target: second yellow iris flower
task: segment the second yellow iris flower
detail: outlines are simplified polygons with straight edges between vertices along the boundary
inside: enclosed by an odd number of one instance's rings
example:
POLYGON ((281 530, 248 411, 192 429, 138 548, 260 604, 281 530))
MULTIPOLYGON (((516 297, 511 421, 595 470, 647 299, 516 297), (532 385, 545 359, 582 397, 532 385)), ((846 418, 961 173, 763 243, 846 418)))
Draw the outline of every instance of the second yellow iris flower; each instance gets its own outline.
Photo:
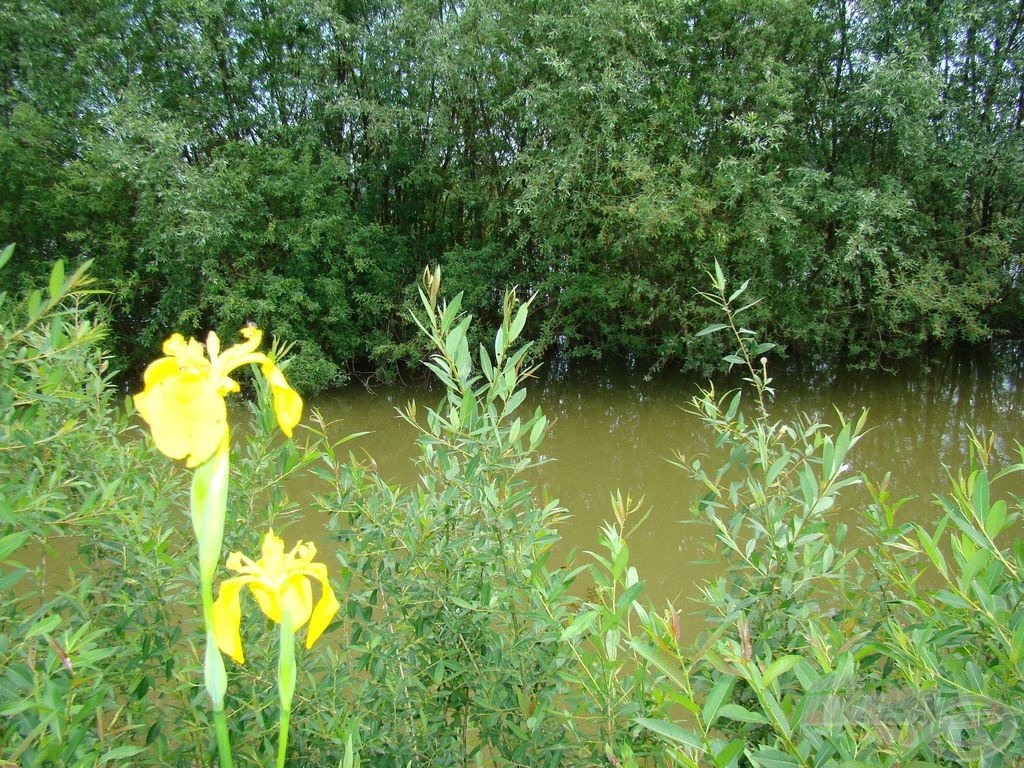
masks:
POLYGON ((340 607, 328 580, 326 565, 312 562, 317 553, 314 544, 300 541, 288 552, 284 552, 284 542, 271 530, 264 536, 261 559, 255 561, 238 552, 231 553, 226 563, 227 568, 240 574, 221 582, 219 594, 213 606, 214 631, 219 649, 239 663, 244 662, 240 629, 241 615, 240 594, 243 587, 248 586, 263 613, 274 622, 280 623, 286 618, 292 631, 298 630, 308 622, 309 626, 306 635, 306 647, 310 648, 324 631, 340 607), (313 606, 311 580, 319 581, 321 594, 315 606, 313 606))

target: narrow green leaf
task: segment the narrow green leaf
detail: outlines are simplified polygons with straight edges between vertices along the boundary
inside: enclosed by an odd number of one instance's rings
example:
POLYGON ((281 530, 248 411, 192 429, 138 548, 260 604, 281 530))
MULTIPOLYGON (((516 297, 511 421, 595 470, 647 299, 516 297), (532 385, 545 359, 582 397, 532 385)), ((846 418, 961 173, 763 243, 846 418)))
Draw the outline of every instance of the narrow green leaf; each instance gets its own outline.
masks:
POLYGON ((706 726, 709 728, 713 726, 718 717, 719 710, 723 702, 730 694, 736 682, 736 678, 731 675, 726 675, 719 680, 708 694, 702 709, 702 718, 706 726))
POLYGON ((524 302, 518 309, 516 316, 511 325, 508 338, 508 343, 511 344, 519 337, 525 325, 528 316, 529 304, 524 302))
POLYGON ((579 614, 567 628, 561 634, 561 641, 565 642, 582 633, 591 627, 599 616, 597 610, 587 610, 586 612, 579 614))
POLYGON ((800 766, 800 761, 794 757, 774 748, 763 747, 751 755, 751 759, 755 766, 761 766, 764 768, 790 768, 793 766, 800 766))
POLYGON ((485 378, 489 382, 494 382, 494 369, 487 351, 483 345, 480 345, 479 350, 479 357, 481 370, 485 378))
POLYGON ((750 280, 747 279, 729 296, 728 301, 730 304, 734 302, 745 292, 749 285, 750 280))
POLYGON ((684 746, 704 751, 701 740, 696 734, 673 723, 667 721, 648 718, 638 718, 634 721, 641 726, 661 736, 684 746))
POLYGON ((979 470, 973 473, 973 483, 971 497, 972 506, 975 513, 975 519, 980 522, 984 520, 989 509, 990 487, 987 470, 979 470))
POLYGON ((494 343, 495 361, 496 366, 501 361, 506 348, 504 333, 504 328, 500 326, 497 330, 494 343))
POLYGON ((626 589, 619 597, 616 602, 616 613, 621 615, 625 609, 629 607, 640 594, 643 590, 644 582, 638 581, 626 589))
POLYGON ((547 418, 540 414, 536 419, 531 430, 530 437, 530 443, 529 447, 531 451, 536 449, 542 438, 547 425, 547 418))
POLYGON ((851 431, 852 425, 847 423, 840 431, 836 437, 835 444, 835 451, 836 471, 839 471, 845 461, 848 452, 854 441, 851 431))
POLYGON ((943 588, 934 593, 934 598, 949 607, 959 610, 969 610, 973 608, 970 602, 960 595, 943 588))
POLYGON ((792 728, 788 718, 781 706, 778 700, 771 691, 765 689, 756 691, 760 701, 776 728, 779 730, 787 737, 791 736, 792 732, 792 728))
POLYGON ((462 427, 468 427, 474 414, 474 407, 476 403, 472 391, 467 389, 463 394, 462 400, 459 408, 461 423, 462 427))
POLYGON ((804 500, 805 505, 810 509, 817 500, 818 492, 818 483, 812 467, 808 464, 804 464, 801 468, 798 477, 800 487, 804 500))
POLYGON ((809 515, 813 517, 814 516, 823 514, 829 510, 834 504, 835 498, 832 494, 819 498, 809 510, 809 515))
POLYGON ((1010 657, 1011 663, 1018 665, 1024 657, 1024 613, 1018 619, 1017 624, 1013 632, 1011 640, 1010 657))
POLYGON ((6 561, 10 556, 24 545, 31 535, 31 531, 19 531, 0 538, 0 562, 6 561))
POLYGON ((355 768, 355 758, 354 753, 353 738, 351 734, 349 734, 346 741, 346 747, 343 762, 341 768, 355 768))
POLYGON ((435 374, 440 381, 447 387, 454 390, 456 387, 455 383, 451 376, 451 372, 448 369, 447 362, 442 358, 436 357, 432 360, 424 361, 424 365, 435 374))
POLYGON ((762 674, 762 684, 766 687, 770 685, 775 679, 794 668, 803 658, 798 655, 787 655, 775 660, 769 664, 762 674))
POLYGON ((743 740, 738 738, 731 741, 714 755, 715 765, 719 768, 726 768, 734 763, 736 759, 743 751, 746 745, 743 740))
POLYGON ((445 306, 440 325, 442 333, 446 332, 451 326, 460 311, 464 293, 460 292, 445 306))
POLYGON ((57 628, 61 622, 61 617, 57 614, 52 614, 40 620, 26 633, 25 637, 28 639, 39 635, 48 634, 57 628))
POLYGON ((669 678, 681 690, 686 688, 687 682, 684 674, 675 660, 667 658, 660 651, 637 640, 631 639, 630 647, 669 678))
POLYGON ((715 323, 702 329, 695 334, 696 337, 700 337, 708 335, 727 328, 728 326, 722 323, 715 323))
POLYGON ((624 539, 619 539, 618 547, 614 554, 612 562, 612 576, 617 579, 622 575, 629 560, 629 547, 624 539))
POLYGON ((923 527, 917 526, 916 528, 919 542, 933 564, 943 577, 948 579, 948 571, 944 556, 937 546, 937 544, 923 527))
POLYGON ((741 722, 756 724, 764 724, 768 723, 768 719, 761 713, 749 710, 737 704, 730 703, 722 706, 718 712, 718 717, 741 722))
POLYGON ((52 300, 56 300, 61 293, 64 285, 65 273, 63 260, 58 259, 53 265, 49 281, 49 295, 52 300))
POLYGON ((12 243, 0 250, 0 270, 4 267, 12 257, 14 251, 15 245, 12 243))
POLYGON ((981 693, 985 692, 987 688, 984 674, 979 666, 973 662, 967 662, 965 669, 966 675, 972 686, 974 692, 981 693))
POLYGON ((468 376, 469 370, 464 370, 465 362, 469 357, 468 348, 467 333, 472 317, 467 315, 457 326, 453 328, 445 339, 445 354, 455 364, 458 369, 459 378, 463 380, 468 376))
POLYGON ((103 764, 112 761, 120 761, 138 754, 147 748, 143 746, 129 745, 120 745, 107 752, 99 759, 98 764, 103 764))
POLYGON ((989 563, 991 559, 989 552, 983 549, 979 549, 973 553, 965 564, 958 582, 960 591, 967 595, 975 584, 975 578, 989 563))
POLYGON ((770 486, 775 482, 782 470, 789 462, 791 458, 791 454, 787 450, 773 462, 765 476, 765 484, 770 486))
POLYGON ((824 478, 830 478, 833 474, 833 462, 835 455, 835 446, 830 438, 827 436, 822 440, 821 451, 821 471, 824 478))
POLYGON ((620 629, 608 629, 604 635, 604 647, 606 658, 613 663, 617 660, 622 633, 620 629))
POLYGON ((507 400, 502 410, 502 417, 512 414, 522 404, 527 395, 526 389, 519 389, 507 400))
POLYGON ((1001 499, 994 502, 990 507, 984 517, 984 525, 986 534, 994 540, 1001 533, 1005 526, 1007 518, 1007 505, 1005 501, 1001 499))
POLYGON ((38 290, 33 290, 28 297, 27 302, 27 313, 30 321, 38 320, 42 299, 41 292, 38 290))

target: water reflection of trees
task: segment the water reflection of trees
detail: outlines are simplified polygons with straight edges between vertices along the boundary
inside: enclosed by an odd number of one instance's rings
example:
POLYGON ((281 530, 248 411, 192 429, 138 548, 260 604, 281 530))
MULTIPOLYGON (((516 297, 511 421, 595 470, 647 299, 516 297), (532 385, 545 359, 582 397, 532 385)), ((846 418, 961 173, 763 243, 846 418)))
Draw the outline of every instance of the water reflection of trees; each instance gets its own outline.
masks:
POLYGON ((859 468, 876 478, 890 470, 907 491, 929 494, 945 485, 945 466, 958 467, 966 460, 969 432, 995 433, 998 458, 1003 462, 1015 458, 1015 441, 1024 435, 1024 392, 1020 385, 1024 371, 1024 348, 1019 344, 1002 342, 975 349, 955 348, 941 355, 901 362, 888 371, 857 372, 790 364, 778 377, 782 384, 779 407, 803 410, 822 420, 835 421, 830 404, 834 404, 847 416, 869 407, 869 423, 875 427, 855 453, 859 468))
MULTIPOLYGON (((856 371, 833 365, 798 361, 777 361, 772 372, 779 394, 772 408, 781 419, 802 412, 818 420, 835 423, 834 405, 848 417, 869 408, 872 429, 853 455, 857 468, 876 478, 891 470, 899 491, 929 494, 946 483, 944 465, 954 467, 963 464, 970 430, 997 433, 997 451, 1003 461, 1015 457, 1015 441, 1024 435, 1024 345, 1004 342, 973 349, 957 348, 944 353, 892 365, 888 371, 856 371)), ((708 452, 711 436, 695 417, 682 411, 702 381, 665 374, 649 380, 627 362, 620 366, 576 364, 541 370, 530 384, 529 408, 540 405, 554 424, 545 452, 558 460, 558 467, 544 471, 545 481, 557 482, 563 495, 583 494, 575 501, 607 508, 607 492, 619 486, 649 492, 667 483, 672 488, 679 472, 664 461, 678 450, 691 455, 708 452)), ((385 452, 384 464, 412 455, 411 432, 394 418, 394 408, 415 397, 421 404, 433 404, 442 394, 436 390, 395 388, 373 396, 353 391, 334 394, 320 402, 329 416, 342 417, 346 429, 371 429, 383 437, 374 447, 385 452)), ((738 384, 738 376, 718 381, 719 390, 738 384)))
POLYGON ((546 450, 558 460, 542 471, 543 479, 574 513, 598 521, 610 515, 608 493, 617 488, 646 496, 648 504, 675 521, 686 515, 689 499, 683 496, 689 478, 666 462, 678 450, 707 445, 707 438, 696 419, 681 409, 695 390, 688 382, 677 380, 645 381, 629 372, 595 367, 577 367, 570 372, 538 380, 535 400, 554 423, 546 450))
MULTIPOLYGON (((901 361, 882 371, 862 371, 807 361, 781 361, 773 372, 779 393, 772 410, 782 419, 802 412, 815 419, 836 423, 834 407, 850 418, 866 407, 872 429, 853 455, 857 469, 876 479, 891 471, 896 492, 929 496, 946 485, 946 467, 957 468, 965 463, 970 432, 996 434, 997 459, 1004 462, 1016 459, 1016 441, 1024 436, 1024 344, 1003 342, 972 348, 960 347, 917 359, 901 361)), ((564 463, 602 466, 606 478, 640 489, 663 482, 667 472, 677 472, 661 460, 677 449, 693 455, 709 450, 710 436, 697 420, 679 410, 697 390, 698 381, 665 375, 646 382, 637 371, 578 365, 537 381, 537 401, 556 422, 556 453, 564 463)), ((720 384, 725 387, 737 384, 735 379, 720 384)))

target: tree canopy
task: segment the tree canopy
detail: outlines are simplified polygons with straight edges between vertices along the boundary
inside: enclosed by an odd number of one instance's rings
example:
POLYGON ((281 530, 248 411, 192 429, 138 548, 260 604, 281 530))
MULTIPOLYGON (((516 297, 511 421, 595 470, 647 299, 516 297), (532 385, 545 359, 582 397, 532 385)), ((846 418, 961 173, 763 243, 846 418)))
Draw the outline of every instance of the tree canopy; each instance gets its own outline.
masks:
POLYGON ((110 292, 104 303, 123 367, 137 367, 171 330, 232 333, 248 320, 297 345, 290 376, 309 392, 338 382, 351 371, 390 370, 419 353, 409 315, 415 278, 428 262, 444 265, 446 284, 464 289, 466 307, 488 321, 499 315, 501 291, 510 284, 537 295, 530 333, 546 351, 578 356, 622 356, 656 365, 708 366, 721 352, 695 334, 710 318, 697 294, 715 260, 767 298, 753 318, 794 349, 870 360, 913 352, 929 341, 975 340, 1020 328, 1024 183, 1024 3, 1005 0, 591 0, 120 0, 7 0, 0 7, 0 239, 17 242, 18 281, 34 281, 59 256, 94 260, 93 273, 110 292))

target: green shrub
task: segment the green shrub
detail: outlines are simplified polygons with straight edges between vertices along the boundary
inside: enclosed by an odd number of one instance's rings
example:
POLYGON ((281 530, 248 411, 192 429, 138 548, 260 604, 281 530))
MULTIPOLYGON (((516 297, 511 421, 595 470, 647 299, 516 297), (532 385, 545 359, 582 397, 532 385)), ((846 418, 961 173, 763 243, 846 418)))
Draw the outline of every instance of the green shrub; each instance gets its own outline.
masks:
MULTIPOLYGON (((0 294, 0 558, 6 598, 0 613, 0 756, 18 765, 86 765, 125 759, 166 744, 162 720, 152 716, 154 702, 167 691, 169 651, 182 639, 174 611, 180 593, 173 566, 180 545, 174 533, 173 511, 182 489, 134 438, 136 430, 116 399, 105 355, 98 348, 104 332, 89 319, 88 298, 93 292, 85 264, 69 276, 59 261, 53 267, 46 291, 33 291, 21 302, 0 294), (85 566, 63 574, 52 565, 51 547, 66 549, 77 546, 85 566)), ((10 245, 0 256, 1 268, 14 249, 10 245)))
POLYGON ((754 359, 768 349, 735 320, 743 310, 732 307, 747 286, 727 295, 724 275, 716 269, 711 297, 727 319, 708 331, 732 331, 739 350, 727 360, 746 369, 756 401, 751 416, 744 409, 741 391, 720 396, 711 388, 693 399, 693 407, 713 432, 724 457, 713 471, 696 458, 685 465, 708 489, 693 511, 711 526, 725 564, 723 576, 704 590, 709 627, 693 649, 682 646, 671 613, 634 636, 630 646, 643 657, 663 700, 687 709, 685 724, 659 710, 637 721, 666 742, 668 760, 683 765, 819 766, 824 765, 1018 765, 1023 754, 1017 735, 1024 712, 1024 687, 1021 683, 1024 624, 1021 586, 1024 546, 1013 534, 1020 502, 994 498, 992 484, 1024 468, 1024 462, 999 470, 992 468, 991 444, 974 439, 966 474, 951 475, 951 493, 937 499, 941 515, 934 524, 902 522, 906 500, 892 502, 886 489, 866 481, 874 501, 859 511, 864 546, 852 548, 836 515, 842 490, 865 480, 849 474, 846 458, 864 430, 866 414, 851 422, 839 417, 839 429, 803 420, 773 421, 769 419, 771 390, 765 363, 754 359))
POLYGON ((413 489, 394 488, 364 465, 331 461, 323 472, 341 493, 321 499, 339 542, 339 557, 352 575, 345 612, 350 639, 340 676, 346 683, 362 761, 368 765, 464 765, 478 762, 518 765, 559 765, 572 745, 562 740, 565 728, 556 703, 563 655, 558 639, 569 600, 566 590, 572 576, 546 564, 557 537, 552 526, 564 515, 556 501, 539 502, 524 475, 541 461, 537 451, 548 426, 542 412, 522 413, 530 369, 523 364, 530 345, 518 342, 530 306, 511 292, 505 298, 503 320, 490 350, 469 351, 469 317, 460 313, 461 296, 437 306, 438 272, 428 278, 423 295, 424 315, 416 319, 434 351, 426 364, 446 389, 437 407, 422 409, 412 402, 400 414, 417 432, 419 485, 413 489))
MULTIPOLYGON (((525 414, 528 345, 520 342, 530 305, 509 292, 492 349, 469 354, 470 319, 461 313, 459 296, 438 308, 436 272, 423 295, 424 314, 417 320, 434 353, 427 364, 446 389, 440 405, 420 410, 413 402, 402 414, 418 434, 420 483, 414 490, 391 487, 372 471, 372 462, 340 456, 346 438, 332 443, 316 413, 298 443, 276 440, 267 392, 259 386, 235 454, 237 481, 230 485, 225 550, 253 551, 266 526, 282 529, 299 506, 280 482, 288 477, 317 490, 312 507, 328 515, 339 544, 336 589, 346 603, 344 619, 302 660, 289 755, 305 765, 353 765, 353 738, 366 765, 558 765, 600 762, 623 727, 638 731, 628 718, 643 709, 616 677, 620 666, 591 649, 576 620, 593 607, 569 592, 579 570, 548 564, 563 511, 555 500, 540 501, 528 478, 549 423, 539 410, 525 414)), ((5 717, 0 746, 3 758, 24 765, 95 765, 116 760, 138 766, 210 763, 214 752, 202 682, 202 643, 184 476, 150 448, 110 384, 98 327, 89 322, 87 265, 66 279, 58 263, 48 293, 3 306, 3 451, 2 579, 19 590, 0 615, 0 709, 5 717), (63 587, 36 551, 71 536, 79 554, 63 587)), ((253 642, 245 666, 230 666, 227 705, 233 751, 240 764, 261 764, 273 749, 277 722, 274 656, 253 642)), ((241 628, 248 644, 267 632, 262 618, 249 615, 241 628)), ((620 633, 615 618, 595 625, 620 633)))
MULTIPOLYGON (((713 533, 724 574, 704 589, 704 633, 690 645, 678 609, 645 606, 641 573, 630 560, 628 540, 644 505, 618 493, 589 565, 550 563, 564 509, 539 495, 529 479, 549 424, 540 409, 526 413, 529 344, 521 341, 531 305, 508 291, 494 341, 471 352, 471 319, 461 311, 461 296, 439 303, 439 273, 426 273, 418 324, 433 353, 425 363, 445 389, 436 407, 402 409, 418 447, 416 488, 390 486, 366 461, 341 453, 354 434, 333 443, 316 413, 296 443, 275 438, 269 394, 259 385, 236 453, 237 481, 231 487, 225 549, 253 551, 268 525, 281 530, 303 502, 290 498, 280 480, 302 478, 313 494, 306 510, 325 515, 339 547, 332 576, 344 610, 327 637, 303 658, 293 715, 292 763, 312 766, 583 765, 641 766, 1019 765, 1024 758, 1017 736, 1024 713, 1024 546, 1016 535, 1020 501, 998 498, 998 486, 1024 463, 997 468, 991 441, 975 438, 965 471, 952 473, 934 523, 906 522, 910 501, 892 499, 886 485, 850 474, 848 458, 866 428, 866 415, 831 426, 802 419, 773 419, 765 345, 738 322, 745 285, 730 294, 718 269, 709 296, 725 318, 706 332, 730 332, 738 350, 726 360, 745 369, 748 390, 720 394, 711 386, 690 403, 715 435, 716 458, 677 459, 707 490, 692 508, 713 533), (858 512, 861 545, 854 548, 837 511, 858 512), (871 499, 851 510, 847 492, 861 484, 871 499)), ((89 318, 87 265, 67 276, 58 262, 45 289, 16 302, 0 294, 0 585, 12 596, 0 610, 0 760, 24 766, 106 764, 189 766, 210 763, 215 752, 205 713, 195 579, 183 475, 149 449, 111 385, 100 329, 89 318), (67 574, 54 573, 49 548, 72 541, 79 558, 67 574)), ((273 749, 277 723, 274 654, 253 641, 246 665, 229 669, 228 719, 238 764, 262 764, 273 749)), ((266 633, 265 620, 253 614, 242 623, 246 642, 266 633)))
MULTIPOLYGON (((105 332, 90 320, 88 263, 67 277, 60 261, 53 268, 46 292, 34 292, 18 303, 0 295, 0 577, 8 595, 0 612, 0 758, 22 766, 92 766, 112 761, 139 766, 190 766, 207 762, 214 747, 207 727, 202 685, 201 632, 185 477, 154 451, 135 422, 129 401, 121 403, 101 344, 105 332)), ((319 454, 322 436, 311 429, 306 449, 272 439, 273 412, 259 397, 239 455, 242 481, 233 486, 230 502, 234 523, 226 538, 230 549, 247 549, 265 526, 283 523, 296 506, 283 492, 279 479, 307 470, 319 454)), ((252 704, 265 702, 262 687, 274 685, 273 664, 255 654, 234 692, 233 704, 241 711, 258 711, 252 704)), ((261 740, 273 734, 275 720, 262 733, 241 717, 235 724, 243 758, 262 761, 261 740)), ((324 697, 324 708, 337 710, 336 698, 324 697)), ((337 766, 346 753, 342 742, 332 763, 337 766)))

